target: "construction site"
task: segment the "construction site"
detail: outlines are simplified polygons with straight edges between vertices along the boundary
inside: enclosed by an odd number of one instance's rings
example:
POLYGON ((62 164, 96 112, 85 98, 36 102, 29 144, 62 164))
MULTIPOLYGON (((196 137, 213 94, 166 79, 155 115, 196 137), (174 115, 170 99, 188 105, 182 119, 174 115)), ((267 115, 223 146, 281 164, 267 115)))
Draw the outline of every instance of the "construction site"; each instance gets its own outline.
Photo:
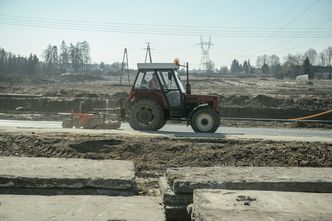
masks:
POLYGON ((132 87, 127 84, 119 84, 119 77, 103 81, 93 81, 74 84, 68 82, 43 84, 1 84, 0 163, 0 219, 8 220, 44 220, 217 220, 221 217, 226 220, 264 220, 266 216, 279 220, 302 219, 329 220, 332 215, 330 211, 332 184, 332 144, 331 123, 332 87, 329 81, 288 81, 269 78, 226 78, 195 76, 176 76, 178 65, 170 63, 143 63, 138 65, 138 73, 132 87), (151 70, 157 74, 161 88, 150 88, 143 85, 151 70), (187 100, 180 101, 168 96, 169 91, 180 91, 187 100), (185 102, 190 102, 189 111, 177 107, 185 102), (198 123, 195 127, 195 112, 189 117, 192 110, 199 110, 198 123), (141 99, 149 99, 138 108, 132 105, 141 99), (153 104, 154 98, 157 105, 164 113, 160 117, 153 104), (26 212, 37 207, 39 213, 26 212), (219 101, 215 110, 213 100, 219 101), (162 105, 163 95, 168 102, 162 105), (181 78, 185 86, 178 86, 181 78), (145 77, 139 78, 140 73, 145 73, 145 77))
MULTIPOLYGON (((8 28, 5 33, 20 33, 7 27, 27 28, 26 36, 35 34, 29 29, 48 30, 51 43, 67 34, 68 39, 77 39, 83 33, 94 46, 107 41, 107 48, 90 48, 99 63, 92 62, 89 44, 86 40, 68 44, 63 39, 60 46, 48 44, 40 61, 37 55, 21 56, 0 48, 0 221, 46 220, 73 221, 77 220, 118 221, 211 221, 227 220, 279 221, 310 220, 325 221, 332 220, 332 47, 326 48, 325 40, 331 39, 331 18, 326 20, 324 13, 314 14, 324 20, 319 23, 311 23, 304 27, 296 22, 330 5, 322 0, 317 0, 298 8, 297 14, 280 19, 284 26, 275 21, 273 28, 264 16, 253 9, 254 2, 247 5, 262 21, 255 21, 259 26, 250 26, 251 17, 242 18, 240 24, 201 25, 194 17, 186 24, 186 16, 179 14, 183 21, 175 24, 158 24, 160 17, 151 10, 156 20, 147 22, 132 11, 125 17, 129 23, 113 21, 121 17, 114 11, 108 15, 111 4, 103 2, 104 7, 98 7, 98 13, 110 16, 113 22, 73 19, 69 16, 52 18, 52 12, 59 6, 52 6, 49 17, 29 17, 34 10, 25 4, 29 16, 13 15, 22 6, 12 3, 1 3, 10 13, 4 15, 0 10, 0 25, 8 28), (320 54, 310 47, 304 54, 294 54, 299 47, 283 47, 290 42, 297 41, 302 44, 318 47, 320 54), (277 55, 258 54, 259 46, 272 53, 274 49, 283 49, 287 53, 282 63, 277 55), (217 58, 223 60, 228 52, 232 58, 232 65, 217 67, 217 58), (99 59, 106 54, 118 57, 122 62, 107 63, 99 59), (172 48, 192 39, 192 51, 172 48), (217 44, 223 42, 224 52, 211 55, 217 44), (252 55, 258 55, 256 65, 249 63, 252 55), (171 48, 163 49, 157 44, 158 39, 171 48), (245 48, 234 39, 249 42, 245 48), (141 36, 152 38, 153 44, 141 36), (138 41, 143 48, 135 49, 138 41), (108 38, 100 38, 102 31, 108 38), (273 47, 263 46, 269 41, 273 47), (246 48, 254 49, 248 54, 246 48), (181 54, 181 60, 174 55, 181 54), (168 55, 173 59, 163 59, 168 55)), ((3 45, 14 51, 10 38, 0 36, 3 45)), ((161 2, 149 6, 160 14, 161 2)), ((283 4, 275 4, 276 11, 285 9, 283 4)), ((124 7, 114 3, 115 10, 124 7)), ((30 46, 40 48, 38 41, 30 46)), ((96 4, 86 3, 92 10, 96 4)), ((165 9, 179 10, 164 5, 165 9)), ((140 6, 133 2, 136 11, 140 6)), ((196 8, 188 6, 190 12, 196 8)), ((224 3, 230 7, 234 3, 224 3)), ((42 4, 41 8, 51 8, 42 4)), ((275 10, 270 10, 271 18, 275 10)))

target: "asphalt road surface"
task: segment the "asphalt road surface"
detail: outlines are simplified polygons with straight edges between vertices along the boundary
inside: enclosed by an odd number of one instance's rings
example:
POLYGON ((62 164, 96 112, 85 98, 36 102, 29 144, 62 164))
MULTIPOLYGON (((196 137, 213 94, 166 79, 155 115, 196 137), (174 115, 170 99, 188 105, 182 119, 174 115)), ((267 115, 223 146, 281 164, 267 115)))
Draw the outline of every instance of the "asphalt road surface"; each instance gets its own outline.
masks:
MULTIPOLYGON (((247 128, 225 127, 220 127, 214 134, 198 133, 194 133, 191 127, 181 124, 166 124, 161 130, 154 132, 140 132, 145 134, 162 135, 166 135, 178 137, 205 137, 220 138, 224 137, 233 138, 231 137, 240 138, 251 138, 274 139, 287 139, 307 141, 323 141, 332 142, 332 130, 306 129, 275 128, 247 128)), ((60 121, 38 121, 16 120, 0 120, 0 129, 13 128, 18 128, 22 129, 27 128, 34 129, 46 129, 67 130, 62 128, 60 121)), ((123 123, 120 129, 110 131, 114 132, 121 133, 129 133, 134 132, 127 123, 123 123)), ((92 130, 96 133, 100 132, 101 133, 106 132, 111 130, 92 130)), ((84 130, 82 129, 72 129, 75 130, 84 130)))

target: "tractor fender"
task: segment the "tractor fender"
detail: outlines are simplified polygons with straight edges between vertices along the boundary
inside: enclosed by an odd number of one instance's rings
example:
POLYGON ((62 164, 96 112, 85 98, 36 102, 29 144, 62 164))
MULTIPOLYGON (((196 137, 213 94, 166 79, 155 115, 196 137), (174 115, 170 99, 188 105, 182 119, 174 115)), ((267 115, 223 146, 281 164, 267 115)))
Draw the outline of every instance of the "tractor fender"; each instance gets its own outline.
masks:
POLYGON ((201 104, 197 106, 192 110, 191 111, 188 116, 187 121, 187 125, 188 127, 191 123, 191 119, 195 112, 198 110, 206 107, 210 105, 207 104, 201 104))

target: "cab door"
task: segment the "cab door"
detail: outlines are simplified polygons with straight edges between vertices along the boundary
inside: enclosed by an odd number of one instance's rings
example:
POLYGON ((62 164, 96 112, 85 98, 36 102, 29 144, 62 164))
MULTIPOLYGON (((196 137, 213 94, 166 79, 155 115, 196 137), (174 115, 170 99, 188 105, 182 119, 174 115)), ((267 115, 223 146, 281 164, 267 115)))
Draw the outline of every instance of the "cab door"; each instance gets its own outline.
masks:
POLYGON ((183 106, 184 108, 183 101, 183 97, 184 95, 180 89, 177 81, 176 78, 174 70, 167 70, 163 71, 158 71, 158 74, 160 78, 161 83, 166 99, 168 102, 170 110, 170 113, 171 117, 177 118, 181 118, 183 114, 183 106))

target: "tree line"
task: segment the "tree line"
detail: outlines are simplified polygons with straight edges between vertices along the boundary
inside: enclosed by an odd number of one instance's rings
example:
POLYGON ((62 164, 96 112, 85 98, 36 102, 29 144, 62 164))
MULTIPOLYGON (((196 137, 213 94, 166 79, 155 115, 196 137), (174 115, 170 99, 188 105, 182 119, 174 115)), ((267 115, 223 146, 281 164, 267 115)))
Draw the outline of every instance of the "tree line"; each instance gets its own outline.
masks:
MULTIPOLYGON (((26 57, 11 53, 0 47, 0 72, 5 73, 15 73, 32 75, 38 73, 62 73, 74 71, 77 72, 85 72, 91 69, 103 71, 119 72, 121 68, 121 63, 117 62, 109 65, 102 62, 99 64, 91 64, 90 47, 87 41, 78 42, 75 44, 71 43, 67 44, 63 39, 59 46, 49 44, 44 51, 42 56, 42 60, 38 58, 34 53, 26 57)), ((332 48, 331 46, 318 53, 315 49, 310 48, 303 54, 289 54, 283 58, 283 63, 278 56, 274 54, 270 55, 264 54, 257 57, 255 65, 252 65, 250 60, 246 60, 241 63, 235 58, 230 65, 230 69, 226 66, 222 66, 218 71, 212 61, 208 66, 208 72, 212 72, 224 74, 263 74, 270 75, 277 78, 294 78, 299 75, 306 74, 310 74, 311 70, 311 66, 320 67, 328 67, 332 65, 332 48)))
POLYGON ((241 73, 245 74, 248 73, 269 74, 272 76, 279 78, 286 78, 284 77, 294 78, 299 75, 306 74, 312 74, 310 70, 310 66, 331 67, 332 63, 332 48, 331 46, 319 53, 314 49, 310 48, 303 54, 289 54, 283 58, 283 64, 280 59, 276 54, 268 55, 266 54, 258 56, 256 60, 256 66, 252 67, 249 60, 245 60, 241 65, 237 59, 233 59, 229 70, 223 66, 218 72, 225 73, 239 74, 241 73))
POLYGON ((90 53, 90 47, 88 41, 77 42, 75 45, 70 42, 69 47, 64 40, 63 40, 59 46, 53 45, 48 45, 46 49, 43 51, 42 60, 35 54, 31 54, 27 57, 13 54, 0 47, 0 72, 5 73, 9 73, 26 74, 31 75, 39 73, 63 73, 69 71, 88 71, 91 60, 90 53))
POLYGON ((2 48, 0 48, 0 72, 7 73, 29 74, 34 74, 38 72, 39 70, 39 59, 36 54, 31 54, 27 57, 22 56, 13 54, 14 53, 9 52, 2 48))
POLYGON ((69 47, 63 39, 59 47, 55 45, 49 45, 44 51, 43 56, 47 67, 47 71, 56 71, 65 72, 69 70, 80 71, 88 71, 88 66, 91 61, 90 52, 90 47, 88 41, 78 42, 75 45, 70 42, 69 47))

